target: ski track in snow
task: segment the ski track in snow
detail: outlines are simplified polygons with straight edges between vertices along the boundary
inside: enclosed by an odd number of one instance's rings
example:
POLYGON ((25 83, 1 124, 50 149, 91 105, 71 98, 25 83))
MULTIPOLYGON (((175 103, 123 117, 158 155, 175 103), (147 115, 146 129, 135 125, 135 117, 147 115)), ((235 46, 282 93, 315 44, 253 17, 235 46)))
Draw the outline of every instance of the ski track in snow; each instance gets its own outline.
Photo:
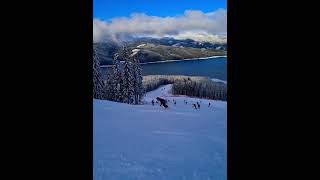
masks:
POLYGON ((93 164, 94 180, 125 180, 129 179, 146 180, 192 180, 196 179, 203 180, 227 180, 227 134, 227 103, 222 101, 215 101, 195 98, 191 98, 184 96, 172 96, 171 91, 172 85, 166 85, 146 94, 145 99, 147 104, 141 105, 131 105, 108 101, 98 100, 94 100, 93 127, 94 136, 93 143, 93 154, 94 162, 93 164), (157 97, 162 97, 170 100, 168 109, 159 106, 159 103, 152 106, 151 101, 157 97), (200 109, 192 109, 192 103, 200 102, 200 109), (173 99, 178 103, 173 105, 173 99), (212 102, 209 108, 208 102, 212 102), (183 103, 186 99, 188 104, 183 103))

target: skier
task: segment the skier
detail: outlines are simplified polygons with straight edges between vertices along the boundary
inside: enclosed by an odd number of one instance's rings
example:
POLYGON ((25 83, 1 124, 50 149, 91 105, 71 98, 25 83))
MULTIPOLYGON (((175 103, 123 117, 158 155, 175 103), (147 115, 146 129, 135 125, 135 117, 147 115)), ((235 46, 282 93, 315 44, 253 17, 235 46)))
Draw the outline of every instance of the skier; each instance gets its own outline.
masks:
POLYGON ((154 100, 152 100, 152 104, 154 107, 154 100))
POLYGON ((196 110, 197 108, 196 104, 193 104, 193 106, 196 110))
POLYGON ((197 101, 198 109, 200 109, 200 105, 197 101))
POLYGON ((209 108, 211 104, 210 101, 208 106, 209 108))
POLYGON ((176 101, 174 101, 174 105, 176 105, 176 101))

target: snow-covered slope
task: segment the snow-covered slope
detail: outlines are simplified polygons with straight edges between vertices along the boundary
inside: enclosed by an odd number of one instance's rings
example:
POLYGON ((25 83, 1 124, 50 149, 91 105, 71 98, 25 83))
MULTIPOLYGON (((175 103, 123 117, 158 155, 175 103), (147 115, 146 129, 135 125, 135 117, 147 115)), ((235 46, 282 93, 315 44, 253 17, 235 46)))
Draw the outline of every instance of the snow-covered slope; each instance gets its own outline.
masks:
POLYGON ((220 82, 226 84, 227 84, 227 81, 222 80, 214 78, 210 79, 215 82, 220 82))
POLYGON ((202 179, 205 180, 226 180, 227 154, 227 103, 220 101, 210 101, 212 106, 208 107, 209 100, 201 99, 201 109, 196 109, 192 108, 191 102, 200 102, 200 99, 190 98, 183 96, 175 97, 170 94, 171 85, 167 85, 147 94, 145 98, 147 104, 141 105, 132 105, 100 100, 94 100, 94 107, 93 126, 94 135, 93 139, 94 161, 94 180, 130 179, 157 180, 202 179), (170 100, 168 110, 156 104, 152 107, 151 100, 156 98, 158 95, 170 100), (177 105, 173 104, 172 99, 176 99, 177 105), (188 104, 183 103, 186 99, 188 104))

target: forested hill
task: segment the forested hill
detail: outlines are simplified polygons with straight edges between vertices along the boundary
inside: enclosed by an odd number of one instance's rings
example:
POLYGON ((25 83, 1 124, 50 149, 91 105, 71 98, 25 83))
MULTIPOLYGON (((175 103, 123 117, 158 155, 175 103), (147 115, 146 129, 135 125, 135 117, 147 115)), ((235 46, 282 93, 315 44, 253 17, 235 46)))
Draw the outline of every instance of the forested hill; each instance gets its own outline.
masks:
MULTIPOLYGON (((203 43, 190 40, 159 39, 140 39, 135 41, 129 42, 127 45, 130 50, 137 49, 138 56, 141 63, 151 62, 180 59, 201 58, 205 57, 218 56, 225 56, 227 53, 227 44, 220 44, 203 43)), ((94 47, 95 47, 100 58, 100 65, 112 65, 112 59, 114 54, 120 47, 118 44, 110 42, 105 42, 103 43, 94 43, 94 47)))

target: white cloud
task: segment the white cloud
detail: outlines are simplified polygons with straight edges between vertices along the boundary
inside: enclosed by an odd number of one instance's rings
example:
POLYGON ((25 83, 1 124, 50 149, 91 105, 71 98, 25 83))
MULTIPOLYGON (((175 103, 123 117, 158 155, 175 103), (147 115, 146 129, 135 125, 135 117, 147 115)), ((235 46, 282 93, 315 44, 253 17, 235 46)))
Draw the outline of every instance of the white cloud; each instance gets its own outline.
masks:
POLYGON ((188 10, 182 16, 168 17, 149 16, 145 14, 133 14, 129 17, 113 18, 110 23, 97 19, 93 19, 93 41, 97 42, 109 40, 117 41, 131 37, 136 36, 170 37, 181 39, 188 38, 200 41, 221 42, 226 42, 227 26, 227 11, 223 9, 219 9, 219 10, 207 13, 203 13, 202 11, 188 10))

